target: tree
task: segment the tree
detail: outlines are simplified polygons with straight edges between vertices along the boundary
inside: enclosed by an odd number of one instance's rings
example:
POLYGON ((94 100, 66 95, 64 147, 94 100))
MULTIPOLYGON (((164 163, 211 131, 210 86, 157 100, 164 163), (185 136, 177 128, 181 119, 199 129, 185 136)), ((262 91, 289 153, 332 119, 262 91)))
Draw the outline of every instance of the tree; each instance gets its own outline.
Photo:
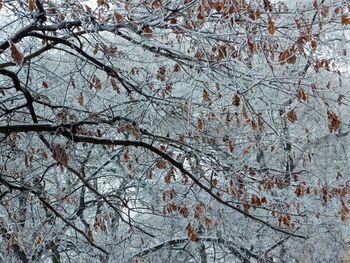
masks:
POLYGON ((348 64, 350 5, 345 1, 316 0, 289 6, 287 2, 232 0, 76 1, 50 1, 46 0, 8 1, 0 1, 2 16, 9 19, 1 19, 0 66, 0 149, 1 259, 8 262, 170 262, 296 262, 339 261, 346 246, 349 198, 349 141, 348 64))

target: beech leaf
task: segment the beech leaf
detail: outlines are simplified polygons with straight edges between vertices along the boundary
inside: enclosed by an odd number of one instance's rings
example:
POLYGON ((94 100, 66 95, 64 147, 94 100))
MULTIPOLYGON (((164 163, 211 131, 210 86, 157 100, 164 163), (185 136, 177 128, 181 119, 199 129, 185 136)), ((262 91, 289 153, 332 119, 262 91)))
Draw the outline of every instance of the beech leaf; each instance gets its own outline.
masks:
POLYGON ((9 41, 11 53, 11 58, 12 56, 13 62, 17 65, 22 65, 24 60, 24 55, 19 51, 14 42, 10 41, 9 41))
POLYGON ((297 118, 297 117, 296 113, 294 109, 293 109, 287 113, 287 117, 290 122, 294 124, 296 122, 297 118))
POLYGON ((149 26, 145 26, 143 30, 144 35, 147 37, 152 37, 153 35, 153 31, 149 26))
POLYGON ((66 166, 68 165, 69 157, 64 148, 60 144, 56 144, 53 148, 52 154, 52 158, 64 166, 66 166))
POLYGON ((204 128, 204 123, 202 117, 199 117, 197 123, 197 127, 199 130, 203 130, 204 128))
POLYGON ((78 98, 78 103, 79 101, 80 106, 83 106, 84 102, 84 99, 83 92, 80 92, 80 94, 78 98))
POLYGON ((350 18, 348 16, 344 15, 342 15, 341 18, 341 24, 344 25, 350 25, 350 18))
POLYGON ((46 89, 48 88, 48 83, 45 81, 42 82, 42 87, 46 89))
POLYGON ((35 0, 29 0, 28 3, 28 9, 31 13, 32 12, 36 9, 36 5, 35 0))
POLYGON ((116 13, 115 11, 114 16, 118 24, 122 24, 123 22, 123 16, 117 12, 116 13))
POLYGON ((189 223, 186 228, 187 229, 187 233, 189 240, 194 241, 198 240, 197 239, 197 234, 196 234, 194 226, 193 226, 189 223))
POLYGON ((240 104, 240 97, 237 95, 236 94, 233 98, 233 102, 232 102, 234 106, 238 107, 240 104))
POLYGON ((274 35, 276 31, 276 27, 274 22, 271 17, 270 15, 268 18, 268 25, 267 29, 269 33, 269 34, 274 35))
POLYGON ((93 242, 94 241, 93 236, 93 234, 91 230, 88 230, 86 234, 89 240, 89 241, 93 242))
POLYGON ((296 95, 299 100, 301 100, 306 101, 307 99, 307 97, 303 89, 301 88, 300 87, 297 91, 297 94, 296 95))
POLYGON ((340 127, 341 122, 340 121, 338 116, 334 112, 327 110, 328 124, 329 130, 332 134, 332 132, 336 132, 340 127))

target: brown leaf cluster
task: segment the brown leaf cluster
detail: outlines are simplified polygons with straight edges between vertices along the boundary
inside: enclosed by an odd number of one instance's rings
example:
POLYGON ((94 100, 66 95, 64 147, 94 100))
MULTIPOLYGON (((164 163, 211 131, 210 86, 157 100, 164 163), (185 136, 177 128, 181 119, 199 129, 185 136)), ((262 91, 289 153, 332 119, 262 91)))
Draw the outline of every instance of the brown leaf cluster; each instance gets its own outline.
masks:
POLYGON ((58 144, 55 144, 52 151, 52 158, 64 166, 66 166, 68 165, 69 157, 66 151, 62 145, 58 144))
POLYGON ((280 53, 279 58, 280 65, 284 65, 285 63, 290 64, 295 64, 296 62, 296 52, 295 48, 290 48, 290 49, 283 51, 280 53))

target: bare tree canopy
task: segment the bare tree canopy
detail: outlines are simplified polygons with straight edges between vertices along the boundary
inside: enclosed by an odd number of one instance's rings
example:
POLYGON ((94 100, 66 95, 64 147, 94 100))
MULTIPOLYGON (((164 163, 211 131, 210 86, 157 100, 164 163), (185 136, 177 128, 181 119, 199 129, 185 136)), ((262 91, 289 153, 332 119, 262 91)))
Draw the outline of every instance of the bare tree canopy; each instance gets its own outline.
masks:
POLYGON ((349 79, 350 3, 345 0, 314 0, 289 3, 282 1, 256 0, 0 0, 0 262, 129 262, 201 262, 341 262, 349 239, 350 171, 348 159, 350 121, 349 79))

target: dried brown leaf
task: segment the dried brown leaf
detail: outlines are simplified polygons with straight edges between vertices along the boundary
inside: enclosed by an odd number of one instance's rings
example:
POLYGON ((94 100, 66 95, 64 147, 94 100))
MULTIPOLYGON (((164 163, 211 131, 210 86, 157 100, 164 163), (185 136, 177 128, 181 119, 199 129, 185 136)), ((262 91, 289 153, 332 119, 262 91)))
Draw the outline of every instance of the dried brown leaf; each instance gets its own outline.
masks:
POLYGON ((299 100, 301 100, 306 101, 307 99, 307 97, 303 89, 301 88, 300 87, 297 91, 297 94, 296 95, 299 100))
POLYGON ((240 97, 237 95, 234 96, 232 102, 233 100, 232 104, 233 103, 234 106, 238 107, 240 104, 240 97))
POLYGON ((82 106, 84 105, 84 99, 83 92, 80 92, 80 94, 78 98, 78 101, 81 107, 82 106))
POLYGON ((36 5, 35 0, 29 0, 28 3, 28 9, 31 13, 32 12, 36 9, 36 5))
POLYGON ((48 88, 48 83, 45 81, 42 82, 42 87, 44 88, 48 88))
POLYGON ((294 109, 293 109, 287 113, 287 118, 291 123, 295 123, 297 119, 297 117, 296 113, 294 109))
POLYGON ((153 35, 153 31, 149 26, 145 26, 143 30, 144 35, 147 37, 152 37, 153 35))
POLYGON ((24 59, 24 55, 19 51, 14 42, 10 41, 9 41, 11 53, 11 58, 12 56, 13 62, 17 65, 22 65, 24 59))
POLYGON ((62 145, 58 144, 57 144, 53 147, 52 154, 52 158, 64 166, 66 166, 68 165, 69 157, 62 145))
POLYGON ((276 31, 276 27, 274 22, 271 17, 272 16, 268 16, 268 25, 267 29, 270 35, 274 35, 276 31))
POLYGON ((184 206, 179 209, 179 213, 185 218, 187 218, 189 215, 189 209, 186 207, 184 206))
POLYGON ((186 228, 187 229, 187 233, 189 240, 194 241, 198 240, 197 239, 197 236, 194 226, 193 226, 189 223, 186 228))
POLYGON ((166 162, 164 160, 160 159, 158 160, 156 165, 158 169, 165 169, 166 167, 166 162))
POLYGON ((204 224, 207 226, 211 225, 212 223, 212 219, 211 219, 208 217, 207 216, 204 220, 204 224))
POLYGON ((334 112, 327 110, 328 124, 329 130, 332 134, 332 132, 336 132, 340 127, 341 122, 340 121, 339 117, 334 112))
POLYGON ((197 121, 197 127, 199 130, 203 130, 204 128, 204 122, 202 118, 203 117, 199 117, 197 121))
POLYGON ((89 240, 89 241, 93 242, 94 241, 93 237, 92 230, 88 230, 86 234, 86 235, 89 240))
POLYGON ((344 15, 342 15, 341 18, 341 24, 344 25, 350 25, 350 18, 348 16, 344 15))
POLYGON ((270 1, 268 0, 263 0, 265 12, 266 11, 272 12, 272 6, 270 1))
POLYGON ((250 147, 246 147, 243 151, 243 155, 246 156, 250 153, 250 147))
POLYGON ((122 24, 124 19, 123 18, 123 17, 120 13, 116 12, 115 11, 114 16, 118 24, 122 24))
POLYGON ((118 95, 119 93, 120 95, 120 90, 115 79, 112 78, 111 81, 112 89, 116 91, 118 95))

